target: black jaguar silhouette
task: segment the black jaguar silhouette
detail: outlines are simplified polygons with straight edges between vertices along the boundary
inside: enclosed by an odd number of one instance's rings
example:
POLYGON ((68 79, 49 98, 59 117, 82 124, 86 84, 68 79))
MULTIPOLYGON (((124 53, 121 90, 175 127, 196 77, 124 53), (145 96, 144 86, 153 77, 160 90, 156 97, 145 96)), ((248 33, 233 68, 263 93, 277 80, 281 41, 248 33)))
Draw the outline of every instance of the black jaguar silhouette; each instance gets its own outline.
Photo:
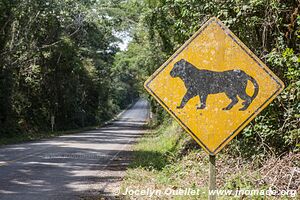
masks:
POLYGON ((202 70, 197 68, 187 61, 182 59, 175 63, 173 68, 169 74, 174 78, 179 77, 184 83, 187 91, 182 100, 180 104, 177 108, 180 109, 184 107, 190 99, 196 96, 200 96, 200 106, 197 107, 197 109, 204 109, 206 106, 206 100, 208 95, 210 94, 225 93, 227 97, 231 99, 231 103, 226 107, 222 110, 230 110, 234 105, 238 103, 238 95, 243 101, 243 107, 238 110, 242 111, 246 110, 258 94, 259 86, 255 79, 244 72, 244 71, 236 69, 237 70, 231 70, 220 72, 211 71, 207 70, 202 70), (252 97, 246 93, 247 81, 250 80, 253 84, 255 89, 252 97))

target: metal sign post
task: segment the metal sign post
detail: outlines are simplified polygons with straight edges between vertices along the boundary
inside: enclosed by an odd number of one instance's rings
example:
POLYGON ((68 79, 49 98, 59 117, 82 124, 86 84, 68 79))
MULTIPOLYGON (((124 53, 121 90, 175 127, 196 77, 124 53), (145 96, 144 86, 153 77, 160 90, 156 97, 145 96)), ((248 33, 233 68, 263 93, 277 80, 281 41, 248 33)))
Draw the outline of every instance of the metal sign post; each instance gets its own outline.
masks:
POLYGON ((216 200, 216 196, 215 192, 216 188, 216 156, 214 155, 209 155, 209 189, 208 193, 209 197, 209 200, 216 200))
POLYGON ((53 133, 54 130, 55 118, 52 114, 51 119, 51 130, 53 133))

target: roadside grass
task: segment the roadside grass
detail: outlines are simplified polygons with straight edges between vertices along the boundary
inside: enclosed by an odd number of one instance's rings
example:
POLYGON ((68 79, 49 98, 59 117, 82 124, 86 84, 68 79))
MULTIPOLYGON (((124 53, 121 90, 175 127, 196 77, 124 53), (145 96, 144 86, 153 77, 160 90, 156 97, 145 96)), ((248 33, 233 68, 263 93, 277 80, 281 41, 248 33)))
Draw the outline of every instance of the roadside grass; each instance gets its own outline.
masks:
POLYGON ((181 140, 182 135, 176 130, 177 128, 176 124, 172 123, 169 127, 166 122, 164 125, 160 127, 157 131, 153 132, 142 139, 135 147, 135 161, 132 163, 131 168, 135 168, 139 167, 144 168, 148 170, 162 170, 165 166, 171 162, 175 152, 178 151, 179 143, 181 140))
MULTIPOLYGON (((164 191, 169 189, 174 190, 180 188, 191 188, 201 190, 200 195, 192 197, 182 196, 173 197, 172 199, 199 199, 199 197, 207 198, 207 196, 204 191, 205 188, 199 188, 195 182, 186 180, 184 179, 192 176, 196 177, 203 171, 207 171, 206 168, 199 166, 197 162, 194 161, 195 158, 199 159, 197 156, 200 150, 197 151, 190 155, 190 157, 178 158, 178 156, 182 150, 182 147, 186 140, 186 135, 182 134, 182 129, 173 121, 167 121, 156 130, 139 141, 134 148, 135 155, 134 160, 127 171, 127 174, 123 182, 121 189, 121 194, 125 193, 126 189, 141 190, 145 190, 148 188, 152 190, 159 190, 164 191)), ((132 197, 124 195, 124 199, 163 199, 167 199, 171 196, 136 196, 132 197)), ((205 164, 209 161, 205 158, 205 164)))
MULTIPOLYGON (((189 136, 173 121, 168 121, 150 134, 148 134, 136 144, 134 148, 135 156, 133 161, 129 168, 121 186, 120 193, 122 199, 165 199, 188 200, 208 199, 208 174, 209 166, 207 154, 197 146, 189 136), (138 195, 126 194, 126 190, 139 191, 145 190, 154 191, 176 191, 187 188, 197 190, 198 195, 181 196, 179 195, 162 195, 158 194, 148 195, 138 195)), ((217 157, 217 181, 218 189, 225 190, 262 190, 266 191, 270 188, 276 188, 281 190, 289 188, 297 188, 297 181, 300 181, 300 174, 295 176, 291 179, 288 170, 295 168, 300 163, 300 154, 292 155, 286 155, 279 160, 274 158, 270 158, 264 163, 264 167, 259 166, 252 160, 248 160, 240 156, 234 156, 224 153, 220 153, 217 157), (293 183, 288 183, 290 179, 293 183), (289 167, 284 169, 281 167, 289 167)), ((279 196, 267 196, 251 195, 229 196, 218 196, 218 199, 252 199, 256 200, 269 199, 298 199, 300 190, 297 197, 279 196)))

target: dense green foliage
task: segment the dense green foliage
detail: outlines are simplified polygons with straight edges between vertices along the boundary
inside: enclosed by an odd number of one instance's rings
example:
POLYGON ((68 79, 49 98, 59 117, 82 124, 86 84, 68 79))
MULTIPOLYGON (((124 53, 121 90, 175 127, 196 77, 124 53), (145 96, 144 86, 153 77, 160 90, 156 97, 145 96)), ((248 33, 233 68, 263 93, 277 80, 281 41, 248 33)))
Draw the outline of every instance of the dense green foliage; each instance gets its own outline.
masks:
MULTIPOLYGON (((249 1, 233 0, 226 1, 212 0, 153 0, 135 1, 133 0, 128 3, 131 8, 137 8, 135 12, 140 13, 139 18, 135 18, 136 25, 132 29, 133 40, 129 46, 128 51, 123 53, 127 60, 134 59, 130 66, 136 69, 141 69, 149 75, 185 42, 209 17, 217 16, 257 55, 285 82, 286 88, 282 94, 249 126, 243 132, 234 143, 231 147, 228 152, 242 151, 243 155, 255 155, 269 153, 281 153, 286 151, 299 149, 300 137, 300 124, 299 120, 300 114, 300 69, 299 65, 300 61, 300 27, 299 2, 295 0, 279 1, 281 0, 253 0, 249 1)), ((161 121, 166 115, 154 101, 152 101, 153 112, 158 113, 158 119, 161 121)))
POLYGON ((118 70, 113 69, 114 56, 118 50, 117 39, 114 35, 115 27, 121 24, 119 16, 109 17, 114 14, 112 8, 117 9, 118 2, 104 1, 62 0, 48 0, 44 1, 36 0, 0 0, 0 7, 0 130, 2 137, 17 135, 21 133, 50 130, 51 115, 55 117, 55 130, 63 130, 99 124, 102 120, 107 120, 118 111, 120 107, 124 106, 130 102, 131 98, 126 94, 122 101, 116 98, 119 94, 114 84, 123 84, 119 77, 114 78, 113 74, 118 70))
MULTIPOLYGON (((139 95, 145 92, 142 86, 144 80, 178 48, 211 16, 217 16, 285 82, 286 88, 282 94, 235 140, 229 151, 233 152, 237 149, 245 155, 261 152, 279 153, 291 150, 299 150, 300 126, 299 118, 300 102, 300 62, 299 53, 300 29, 299 2, 295 0, 253 0, 249 1, 235 0, 131 0, 127 1, 117 0, 88 1, 80 0, 48 0, 44 1, 32 0, 25 1, 17 0, 0 0, 0 131, 2 135, 30 131, 50 130, 50 118, 55 115, 56 131, 98 124, 102 121, 109 118, 118 111, 120 107, 125 107, 139 95), (118 51, 115 32, 128 34, 132 39, 126 51, 118 51)), ((168 116, 152 99, 152 109, 160 123, 168 116)))

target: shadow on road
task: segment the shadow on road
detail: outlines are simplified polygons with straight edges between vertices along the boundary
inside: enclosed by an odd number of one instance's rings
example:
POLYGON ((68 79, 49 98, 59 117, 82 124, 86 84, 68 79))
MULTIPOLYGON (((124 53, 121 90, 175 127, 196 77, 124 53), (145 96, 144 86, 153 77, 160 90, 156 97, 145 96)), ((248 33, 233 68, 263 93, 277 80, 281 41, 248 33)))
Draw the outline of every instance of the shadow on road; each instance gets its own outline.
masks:
POLYGON ((16 200, 20 199, 24 200, 47 199, 99 199, 99 195, 109 196, 110 199, 117 194, 120 182, 124 175, 126 170, 133 158, 133 151, 130 150, 132 145, 146 132, 143 126, 145 122, 146 116, 145 109, 148 109, 145 102, 140 101, 124 114, 121 120, 117 120, 105 127, 95 130, 77 134, 63 136, 50 140, 17 145, 10 145, 0 149, 0 200, 16 200))

